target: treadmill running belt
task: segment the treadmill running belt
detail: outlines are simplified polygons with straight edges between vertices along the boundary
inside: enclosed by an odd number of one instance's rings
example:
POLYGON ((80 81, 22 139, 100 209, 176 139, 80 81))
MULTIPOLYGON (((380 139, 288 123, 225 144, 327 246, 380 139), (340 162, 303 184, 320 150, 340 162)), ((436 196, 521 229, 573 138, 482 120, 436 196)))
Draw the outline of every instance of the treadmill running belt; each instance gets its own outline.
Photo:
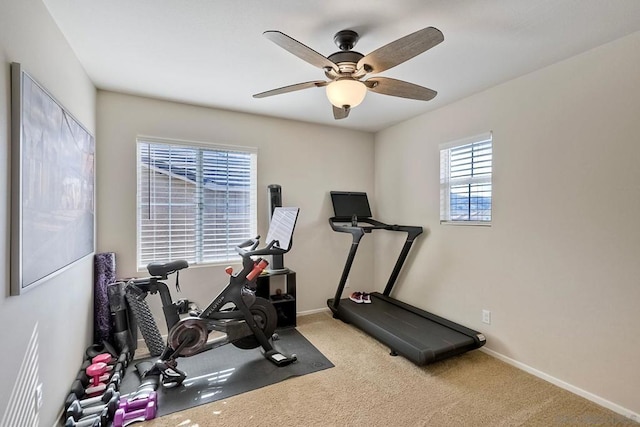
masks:
MULTIPOLYGON (((339 315, 341 319, 353 324, 390 347, 392 351, 402 355, 417 364, 426 364, 474 349, 478 347, 477 342, 474 338, 475 331, 469 331, 471 335, 463 333, 441 324, 422 315, 417 314, 404 308, 389 298, 373 292, 371 304, 357 304, 347 299, 340 300, 339 315)), ((436 318, 436 316, 423 312, 436 318)))

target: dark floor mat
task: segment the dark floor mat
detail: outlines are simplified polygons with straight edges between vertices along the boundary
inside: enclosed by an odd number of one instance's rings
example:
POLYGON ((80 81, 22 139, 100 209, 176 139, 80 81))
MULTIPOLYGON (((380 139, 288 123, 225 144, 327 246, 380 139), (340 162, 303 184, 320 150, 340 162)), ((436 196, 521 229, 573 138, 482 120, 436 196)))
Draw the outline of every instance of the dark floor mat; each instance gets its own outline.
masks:
MULTIPOLYGON (((262 355, 262 349, 242 350, 230 344, 187 358, 178 358, 178 368, 186 372, 188 377, 180 387, 165 389, 160 386, 158 390, 158 417, 168 414, 215 401, 283 381, 289 378, 303 375, 333 367, 334 365, 294 328, 277 330, 280 339, 274 342, 274 348, 286 355, 296 354, 298 359, 295 363, 282 367, 277 367, 262 355)), ((120 388, 122 396, 136 391, 140 381, 135 369, 135 364, 144 361, 153 361, 157 358, 151 358, 138 361, 129 366, 120 388)))

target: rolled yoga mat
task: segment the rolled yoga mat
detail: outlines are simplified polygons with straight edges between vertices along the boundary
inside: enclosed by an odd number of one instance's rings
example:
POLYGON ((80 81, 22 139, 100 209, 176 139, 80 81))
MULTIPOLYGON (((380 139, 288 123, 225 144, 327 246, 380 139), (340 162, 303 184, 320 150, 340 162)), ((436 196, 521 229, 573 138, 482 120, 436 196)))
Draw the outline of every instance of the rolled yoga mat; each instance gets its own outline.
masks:
POLYGON ((94 342, 101 343, 104 341, 112 342, 112 334, 110 318, 110 307, 107 289, 108 285, 116 281, 116 274, 115 253, 110 252, 108 253, 99 253, 94 256, 94 342))

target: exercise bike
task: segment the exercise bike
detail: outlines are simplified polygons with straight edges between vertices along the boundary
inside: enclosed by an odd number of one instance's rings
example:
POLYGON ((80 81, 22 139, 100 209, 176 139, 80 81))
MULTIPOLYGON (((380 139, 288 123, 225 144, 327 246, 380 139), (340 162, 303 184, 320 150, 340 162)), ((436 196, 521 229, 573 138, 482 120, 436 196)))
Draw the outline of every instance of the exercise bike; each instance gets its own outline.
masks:
POLYGON ((127 285, 127 290, 142 299, 149 294, 159 293, 161 299, 168 332, 166 347, 154 365, 145 375, 159 375, 163 386, 168 388, 180 385, 186 378, 186 373, 177 368, 177 358, 182 357, 189 357, 230 343, 241 349, 252 349, 261 346, 267 359, 278 366, 285 366, 297 361, 296 355, 286 356, 274 349, 270 341, 277 326, 277 311, 269 300, 256 296, 256 279, 268 265, 268 261, 259 256, 284 254, 289 250, 278 247, 278 240, 271 240, 266 247, 258 249, 259 236, 237 245, 236 250, 242 259, 242 270, 235 275, 230 266, 225 270, 229 276, 229 283, 212 301, 204 310, 200 310, 189 301, 184 299, 174 302, 168 287, 163 281, 176 272, 176 287, 179 291, 178 273, 189 266, 185 260, 177 260, 166 263, 152 263, 146 266, 151 277, 140 279, 132 279, 127 285), (214 331, 223 332, 222 336, 209 339, 209 335, 214 331))

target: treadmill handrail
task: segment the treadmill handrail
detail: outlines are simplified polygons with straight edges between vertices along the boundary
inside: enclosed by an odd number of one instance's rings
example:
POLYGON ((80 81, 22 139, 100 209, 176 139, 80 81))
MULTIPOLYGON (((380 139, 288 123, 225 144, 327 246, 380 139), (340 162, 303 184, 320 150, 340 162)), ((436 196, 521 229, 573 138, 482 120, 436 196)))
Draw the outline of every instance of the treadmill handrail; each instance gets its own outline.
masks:
POLYGON ((331 227, 334 231, 348 233, 352 235, 352 243, 343 272, 330 308, 336 314, 352 264, 356 254, 360 239, 366 234, 378 229, 406 232, 407 237, 391 274, 389 278, 383 294, 389 296, 415 238, 423 232, 423 228, 419 226, 391 225, 376 220, 372 218, 355 218, 349 219, 338 217, 330 217, 329 222, 331 227), (366 226, 356 225, 360 223, 371 224, 366 226))
POLYGON ((368 233, 377 229, 383 229, 391 231, 398 231, 407 232, 411 241, 423 232, 423 228, 421 226, 393 225, 387 224, 372 218, 357 218, 357 222, 360 223, 371 224, 366 226, 357 225, 353 225, 350 219, 346 219, 337 217, 330 217, 329 222, 331 227, 334 231, 354 234, 368 233))

